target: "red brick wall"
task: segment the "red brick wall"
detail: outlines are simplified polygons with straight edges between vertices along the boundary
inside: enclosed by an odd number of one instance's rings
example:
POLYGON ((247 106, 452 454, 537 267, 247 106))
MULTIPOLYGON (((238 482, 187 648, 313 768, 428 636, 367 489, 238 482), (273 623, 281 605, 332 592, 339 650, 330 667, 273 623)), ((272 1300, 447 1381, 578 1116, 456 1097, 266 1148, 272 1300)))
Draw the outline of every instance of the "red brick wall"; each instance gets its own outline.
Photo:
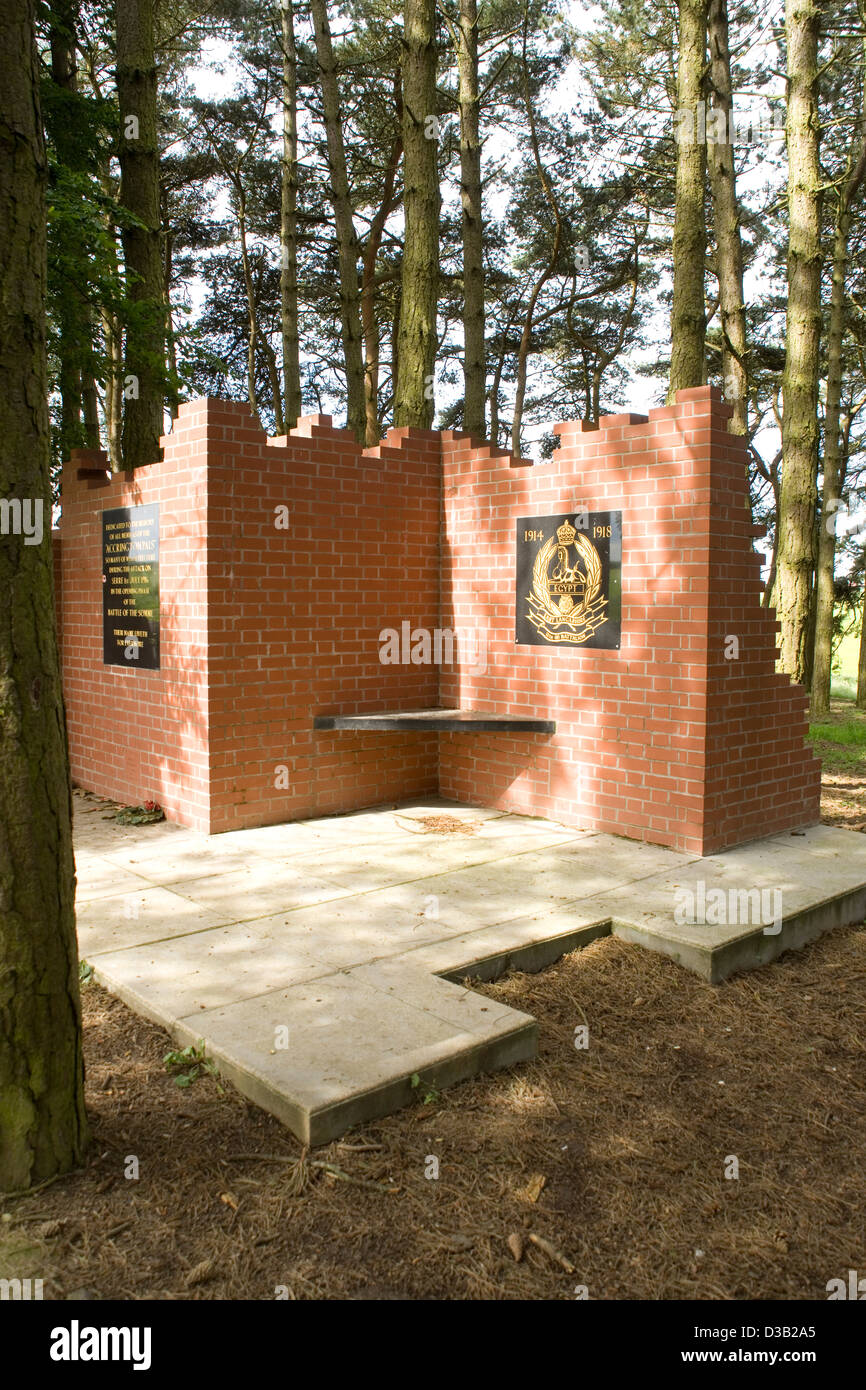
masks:
POLYGON ((588 432, 578 422, 559 427, 561 446, 552 461, 528 468, 454 432, 392 430, 380 448, 364 451, 325 417, 311 417, 282 440, 268 439, 243 403, 199 400, 182 407, 161 462, 95 489, 70 465, 63 474, 61 618, 73 776, 81 785, 124 802, 159 800, 171 818, 212 831, 281 821, 429 793, 541 815, 703 853, 818 819, 819 766, 804 746, 805 696, 774 670, 776 621, 760 604, 759 560, 752 549, 743 443, 727 432, 728 409, 708 387, 649 417, 610 417, 588 432), (623 644, 619 651, 517 647, 514 642, 515 518, 579 510, 623 512, 623 644), (101 512, 107 508, 159 501, 163 668, 158 672, 102 666, 101 512), (315 733, 314 715, 422 708, 439 704, 555 718, 556 735, 315 733), (486 672, 380 662, 380 632, 413 628, 479 628, 486 639, 486 672), (737 660, 724 659, 726 637, 740 641, 737 660), (287 508, 287 527, 276 526, 277 508, 287 508))
POLYGON ((314 715, 422 708, 438 703, 438 673, 434 667, 382 665, 379 632, 408 620, 415 626, 435 627, 439 615, 440 443, 435 432, 393 430, 377 449, 361 451, 349 432, 332 428, 328 417, 311 417, 281 440, 268 439, 244 406, 211 401, 208 407, 210 482, 209 526, 210 646, 211 829, 219 830, 359 807, 437 790, 436 735, 313 731, 314 715), (274 526, 278 507, 288 507, 288 530, 274 526))
MULTIPOLYGON (((161 803, 169 817, 206 830, 209 819, 207 580, 205 541, 206 519, 206 461, 203 412, 199 403, 178 422, 161 462, 126 475, 115 475, 107 486, 92 487, 77 476, 81 455, 63 469, 61 524, 63 676, 67 710, 72 778, 81 786, 129 805, 151 799, 161 803), (102 510, 157 502, 160 506, 161 669, 157 671, 102 665, 102 510)), ((98 458, 89 456, 87 462, 92 468, 98 458)))
POLYGON ((64 668, 73 778, 84 787, 129 804, 154 798, 173 819, 210 831, 267 823, 436 791, 436 736, 313 732, 314 714, 425 707, 438 701, 436 668, 381 665, 379 632, 408 618, 416 626, 436 626, 439 598, 440 441, 434 432, 392 431, 384 445, 362 453, 347 432, 332 429, 325 417, 313 417, 282 440, 268 439, 243 403, 202 400, 183 405, 160 462, 94 489, 78 476, 75 462, 63 471, 62 539, 64 668), (160 503, 161 670, 153 672, 102 665, 101 514, 105 508, 160 503), (275 507, 288 507, 288 529, 276 528, 275 507))
POLYGON ((805 746, 806 696, 775 670, 776 618, 761 606, 760 560, 753 550, 743 442, 726 430, 731 411, 709 387, 679 393, 676 406, 638 415, 605 417, 593 431, 576 422, 556 427, 561 443, 552 460, 527 469, 466 438, 443 436, 443 624, 486 625, 488 670, 477 676, 465 669, 442 680, 443 703, 553 718, 558 724, 555 736, 445 734, 440 742, 440 789, 446 797, 522 811, 704 854, 819 819, 820 765, 805 746), (514 537, 517 517, 578 511, 623 511, 622 646, 618 651, 514 645, 514 537), (725 660, 725 638, 738 638, 739 658, 725 660))
POLYGON ((55 617, 58 643, 58 653, 62 658, 62 632, 61 625, 62 617, 61 606, 62 584, 62 564, 60 538, 59 530, 53 529, 51 533, 52 557, 52 565, 54 588, 55 617))

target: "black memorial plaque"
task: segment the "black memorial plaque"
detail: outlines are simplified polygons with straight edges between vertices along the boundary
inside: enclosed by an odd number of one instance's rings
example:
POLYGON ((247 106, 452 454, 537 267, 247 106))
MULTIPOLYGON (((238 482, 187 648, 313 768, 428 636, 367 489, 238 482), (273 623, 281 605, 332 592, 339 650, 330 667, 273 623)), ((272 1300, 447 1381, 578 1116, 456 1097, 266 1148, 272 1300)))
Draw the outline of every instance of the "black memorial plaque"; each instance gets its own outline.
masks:
POLYGON ((103 511, 103 662, 108 664, 159 670, 159 504, 151 504, 103 511))
POLYGON ((516 542, 516 643, 523 645, 619 649, 621 637, 622 512, 587 512, 575 511, 562 515, 518 518, 516 542))

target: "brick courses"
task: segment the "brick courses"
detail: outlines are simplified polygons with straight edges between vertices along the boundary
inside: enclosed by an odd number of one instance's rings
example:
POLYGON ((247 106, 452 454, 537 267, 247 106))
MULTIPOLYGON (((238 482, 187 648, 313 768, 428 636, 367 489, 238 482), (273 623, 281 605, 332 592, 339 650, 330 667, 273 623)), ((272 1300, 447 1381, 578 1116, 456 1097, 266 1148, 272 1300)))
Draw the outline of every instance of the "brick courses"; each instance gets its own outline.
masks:
POLYGON ((698 388, 648 417, 608 416, 592 431, 576 421, 557 427, 561 444, 551 461, 532 465, 454 432, 393 429, 378 448, 362 450, 326 417, 310 416, 281 439, 268 439, 243 403, 201 399, 182 406, 159 463, 105 481, 78 477, 78 459, 64 469, 58 598, 73 778, 82 786, 124 802, 159 801, 171 818, 212 833, 440 792, 451 799, 543 815, 703 854, 818 820, 820 768, 804 744, 806 695, 774 670, 777 623, 760 602, 760 562, 752 547, 744 443, 727 432, 728 408, 713 388, 698 388), (514 642, 514 535, 517 516, 575 511, 623 511, 622 646, 619 651, 517 647, 514 642), (153 672, 102 665, 101 514, 105 508, 160 503, 161 670, 153 672), (419 709, 438 705, 554 718, 556 735, 313 732, 313 715, 419 709), (413 628, 482 628, 488 669, 381 664, 379 634, 408 620, 413 628), (740 642, 737 660, 724 657, 729 635, 740 642), (275 524, 287 507, 288 528, 275 524))

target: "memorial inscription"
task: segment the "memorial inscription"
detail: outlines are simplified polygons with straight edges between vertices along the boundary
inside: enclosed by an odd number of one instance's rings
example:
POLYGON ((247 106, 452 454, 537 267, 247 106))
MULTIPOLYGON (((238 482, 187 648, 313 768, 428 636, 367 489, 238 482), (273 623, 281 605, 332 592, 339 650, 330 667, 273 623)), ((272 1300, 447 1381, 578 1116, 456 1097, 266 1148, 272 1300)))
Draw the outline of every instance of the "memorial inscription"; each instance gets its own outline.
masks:
POLYGON ((159 504, 105 510, 102 515, 103 561, 103 663, 159 670, 159 504))
POLYGON ((622 512, 586 512, 576 511, 567 514, 518 518, 516 538, 516 644, 525 645, 619 649, 621 637, 622 512))

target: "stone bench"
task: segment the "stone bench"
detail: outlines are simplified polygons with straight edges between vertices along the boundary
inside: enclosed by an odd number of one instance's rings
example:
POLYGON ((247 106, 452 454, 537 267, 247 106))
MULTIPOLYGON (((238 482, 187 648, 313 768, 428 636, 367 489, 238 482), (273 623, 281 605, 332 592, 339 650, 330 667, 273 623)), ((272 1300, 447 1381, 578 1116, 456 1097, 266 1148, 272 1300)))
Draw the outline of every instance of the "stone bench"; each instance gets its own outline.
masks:
POLYGON ((313 722, 314 730, 325 731, 361 730, 380 732, 399 732, 415 730, 458 733, 470 732, 527 733, 552 734, 556 732, 556 722, 548 719, 493 714, 464 709, 428 709, 417 711, 391 711, 369 714, 315 716, 313 722))

